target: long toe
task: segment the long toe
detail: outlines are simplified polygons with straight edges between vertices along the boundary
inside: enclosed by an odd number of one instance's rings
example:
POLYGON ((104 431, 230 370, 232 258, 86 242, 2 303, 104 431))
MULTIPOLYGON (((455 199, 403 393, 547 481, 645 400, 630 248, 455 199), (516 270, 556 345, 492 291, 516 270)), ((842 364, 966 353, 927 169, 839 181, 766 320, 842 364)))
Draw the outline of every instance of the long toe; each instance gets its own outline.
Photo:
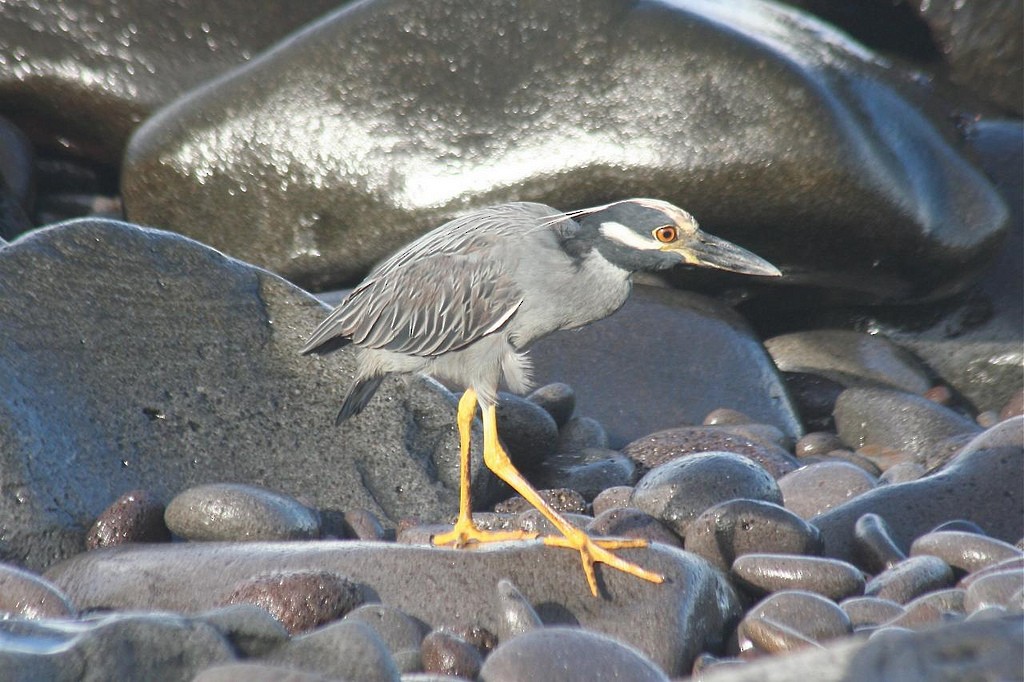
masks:
POLYGON ((602 563, 616 569, 653 583, 661 583, 665 580, 663 575, 645 569, 619 557, 608 550, 643 547, 647 546, 647 541, 636 539, 592 539, 582 531, 576 530, 561 536, 547 536, 542 539, 546 545, 574 549, 580 552, 584 572, 592 594, 597 595, 597 587, 593 564, 602 563))
POLYGON ((433 536, 432 543, 436 546, 450 546, 458 548, 470 545, 499 542, 531 540, 537 537, 536 533, 518 530, 510 531, 488 531, 480 529, 471 521, 464 521, 460 519, 450 531, 433 536))

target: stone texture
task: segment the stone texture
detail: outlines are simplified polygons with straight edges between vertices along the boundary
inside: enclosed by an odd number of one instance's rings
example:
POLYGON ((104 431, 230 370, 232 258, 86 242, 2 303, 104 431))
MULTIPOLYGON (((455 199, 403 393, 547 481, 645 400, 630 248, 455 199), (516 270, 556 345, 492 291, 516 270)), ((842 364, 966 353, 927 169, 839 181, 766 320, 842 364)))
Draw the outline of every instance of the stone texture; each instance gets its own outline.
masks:
POLYGON ((1012 544, 974 533, 955 531, 940 531, 926 534, 916 539, 910 547, 911 556, 932 555, 940 558, 952 567, 963 573, 971 573, 1006 560, 1022 557, 1022 552, 1012 544))
POLYGON ((560 431, 574 415, 576 395, 572 387, 567 384, 559 382, 554 382, 537 388, 528 395, 527 399, 541 407, 553 418, 560 431))
POLYGON ((510 581, 503 579, 498 581, 497 590, 497 607, 500 614, 497 635, 500 642, 505 642, 517 636, 543 627, 543 623, 536 611, 523 594, 510 581))
POLYGON ((597 516, 585 527, 588 533, 595 535, 644 539, 649 542, 657 542, 683 549, 683 540, 651 515, 635 508, 626 507, 624 508, 610 509, 597 516))
POLYGON ((636 466, 633 461, 616 451, 599 448, 588 448, 572 452, 563 452, 546 458, 528 477, 539 489, 561 487, 573 489, 588 500, 592 500, 604 490, 615 487, 632 485, 637 479, 636 466))
POLYGON ((306 632, 329 622, 343 617, 362 603, 363 595, 360 589, 344 576, 328 571, 279 571, 240 580, 223 601, 228 604, 252 604, 263 608, 276 617, 291 635, 306 632))
POLYGON ((805 519, 809 519, 836 507, 873 489, 877 483, 876 479, 859 467, 842 461, 826 461, 808 465, 794 471, 779 479, 778 483, 786 508, 805 519))
POLYGON ((909 558, 872 578, 864 588, 865 595, 888 599, 904 605, 918 597, 929 592, 949 587, 954 583, 954 576, 950 567, 942 560, 932 556, 918 556, 909 558))
POLYGON ((92 549, 130 542, 166 542, 171 540, 170 532, 164 521, 165 506, 147 491, 137 490, 124 494, 100 514, 87 533, 85 539, 86 549, 92 549))
POLYGON ((496 416, 503 443, 509 456, 517 468, 524 472, 530 471, 555 452, 558 435, 558 428, 554 419, 545 409, 531 401, 511 394, 501 393, 496 411, 496 416))
POLYGON ((290 639, 290 634, 281 622, 265 608, 252 604, 234 604, 201 612, 195 618, 213 627, 226 638, 242 657, 260 657, 278 648, 290 639))
MULTIPOLYGON (((0 509, 7 528, 0 543, 0 557, 33 568, 42 568, 81 549, 86 529, 104 508, 125 491, 143 488, 163 500, 192 485, 216 480, 273 487, 284 494, 301 495, 309 504, 328 509, 365 508, 393 521, 405 516, 442 519, 457 508, 458 446, 454 430, 454 398, 433 382, 391 382, 366 413, 337 429, 332 424, 353 364, 345 351, 328 359, 300 357, 297 350, 326 312, 315 300, 274 276, 175 235, 105 220, 79 220, 32 233, 0 251, 0 443, 0 467, 5 477, 0 509)), ((476 448, 476 500, 487 505, 493 478, 482 465, 476 448)))
MULTIPOLYGON (((780 625, 813 642, 821 642, 841 637, 852 632, 852 625, 846 613, 830 600, 811 592, 791 590, 777 592, 765 598, 748 611, 741 622, 740 629, 747 620, 761 620, 780 625)), ((754 644, 740 633, 739 646, 741 652, 749 649, 754 644)), ((771 639, 779 641, 775 636, 771 639)))
POLYGON ((477 649, 453 633, 443 630, 435 630, 427 635, 422 642, 421 653, 423 668, 424 672, 463 678, 473 680, 477 678, 483 663, 483 659, 477 649))
POLYGON ((0 618, 22 618, 31 619, 52 618, 73 618, 76 614, 75 609, 67 597, 51 583, 40 576, 7 564, 0 564, 0 618))
POLYGON ((258 486, 220 483, 214 483, 192 487, 175 496, 168 505, 165 515, 168 527, 178 536, 190 541, 273 540, 312 539, 320 536, 320 525, 318 515, 295 499, 258 486))
POLYGON ((770 593, 788 589, 812 592, 836 601, 863 593, 865 581, 859 569, 849 563, 825 558, 762 553, 741 555, 732 563, 731 574, 741 586, 756 594, 770 593))
POLYGON ((696 556, 656 544, 645 549, 619 550, 619 555, 666 576, 666 583, 652 584, 600 565, 596 570, 602 597, 594 598, 586 586, 578 554, 534 542, 496 545, 468 551, 374 543, 321 541, 306 543, 194 543, 171 546, 121 547, 82 554, 49 571, 48 576, 80 608, 150 608, 192 612, 202 610, 246 577, 268 571, 328 570, 344 574, 382 601, 435 628, 447 624, 458 625, 471 613, 478 626, 498 632, 500 613, 495 607, 495 586, 502 577, 511 580, 537 609, 546 624, 571 624, 614 637, 641 650, 671 676, 689 669, 696 654, 720 646, 726 624, 739 615, 735 596, 722 575, 696 556), (422 585, 437 585, 438 589, 425 590, 422 585))
POLYGON ((285 664, 296 669, 322 674, 330 678, 358 680, 362 682, 399 682, 400 674, 396 665, 387 648, 371 627, 362 623, 342 621, 328 625, 308 633, 295 637, 265 658, 268 662, 285 664))

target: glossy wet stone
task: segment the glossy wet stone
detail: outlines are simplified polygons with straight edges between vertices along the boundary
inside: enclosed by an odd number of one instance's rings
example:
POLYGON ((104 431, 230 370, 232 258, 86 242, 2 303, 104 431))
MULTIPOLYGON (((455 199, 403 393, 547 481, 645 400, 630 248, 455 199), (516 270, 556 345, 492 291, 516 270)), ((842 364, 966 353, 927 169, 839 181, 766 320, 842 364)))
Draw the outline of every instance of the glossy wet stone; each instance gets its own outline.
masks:
POLYGON ((510 581, 503 579, 498 582, 497 589, 497 603, 500 614, 499 625, 497 633, 499 641, 506 642, 512 638, 530 631, 543 627, 543 623, 533 607, 526 598, 510 581))
POLYGON ((293 498, 267 489, 248 485, 216 483, 193 487, 184 491, 171 500, 165 513, 165 519, 170 530, 184 539, 196 541, 237 540, 271 540, 310 539, 320 536, 320 526, 317 514, 293 498))
POLYGON ((953 573, 949 565, 937 557, 927 556, 919 556, 909 558, 872 578, 865 587, 865 595, 891 600, 901 604, 905 604, 925 593, 951 586, 954 582, 953 573))
POLYGON ((909 547, 912 541, 946 520, 965 519, 976 523, 992 536, 1006 542, 1017 542, 1024 533, 1024 454, 1024 418, 1018 417, 1001 423, 983 433, 962 449, 959 454, 939 471, 916 481, 879 487, 811 520, 822 533, 826 555, 855 562, 854 528, 858 518, 867 513, 877 514, 885 520, 898 547, 909 547))
POLYGON ((701 426, 697 427, 681 427, 653 433, 626 445, 621 452, 635 461, 644 471, 649 470, 678 458, 706 452, 729 452, 744 456, 758 464, 771 474, 776 479, 797 468, 799 464, 795 458, 778 446, 740 435, 728 427, 718 426, 701 426))
POLYGON ((970 583, 966 590, 964 605, 965 610, 970 613, 992 606, 1000 606, 1019 613, 1024 605, 1020 600, 1021 592, 1024 588, 1024 569, 1008 569, 984 575, 970 583))
POLYGON ((501 393, 496 411, 496 417, 501 429, 502 441, 509 456, 517 468, 527 472, 536 466, 555 451, 558 434, 558 427, 553 417, 542 407, 533 402, 512 394, 501 393))
POLYGON ((301 633, 342 617, 362 603, 363 597, 360 588, 344 576, 326 571, 283 571, 263 575, 243 580, 235 586, 224 602, 231 604, 253 604, 265 609, 276 617, 291 634, 301 633))
POLYGON ((386 646, 373 630, 364 623, 343 621, 330 624, 311 632, 294 637, 282 647, 268 655, 264 660, 273 663, 285 664, 296 669, 322 674, 330 678, 351 679, 369 682, 399 682, 400 673, 386 646))
MULTIPOLYGON (((584 514, 587 510, 587 504, 582 495, 575 491, 566 488, 538 490, 541 497, 556 511, 561 513, 584 514)), ((517 513, 534 509, 533 505, 521 497, 515 496, 497 504, 494 508, 495 513, 517 513)))
POLYGON ((806 555, 820 554, 822 547, 819 533, 816 528, 780 505, 762 501, 746 499, 735 499, 718 504, 702 512, 688 527, 685 542, 686 549, 701 556, 723 571, 728 571, 735 559, 740 556, 752 553, 772 553, 806 555))
POLYGON ((707 509, 721 502, 738 498, 754 499, 780 504, 782 496, 774 479, 762 468, 750 460, 737 454, 721 452, 709 452, 682 457, 656 467, 646 474, 636 485, 631 500, 636 507, 662 521, 683 538, 691 522, 707 509))
POLYGON ((86 548, 90 549, 130 542, 166 542, 171 540, 170 532, 164 521, 165 507, 160 501, 146 491, 136 490, 123 495, 100 514, 87 533, 85 540, 86 548))
POLYGON ((614 486, 604 490, 595 497, 592 502, 592 510, 596 516, 610 509, 630 507, 633 490, 633 486, 614 486))
POLYGON ((903 606, 891 600, 877 597, 869 597, 859 596, 849 598, 842 601, 838 604, 848 616, 854 629, 877 626, 887 622, 903 614, 905 610, 903 606))
POLYGON ((966 590, 959 588, 946 588, 925 593, 905 604, 905 612, 887 623, 888 625, 913 629, 921 629, 939 623, 960 620, 966 615, 965 604, 966 590))
POLYGON ((500 645, 487 659, 480 673, 480 682, 535 682, 542 679, 552 682, 609 682, 621 680, 634 680, 638 682, 667 682, 668 678, 653 662, 634 649, 606 636, 574 628, 549 627, 524 634, 500 645))
POLYGON ((565 487, 578 491, 584 498, 591 500, 607 488, 633 484, 637 477, 635 463, 616 451, 598 448, 589 448, 549 456, 530 473, 530 479, 538 488, 565 487))
MULTIPOLYGON (((852 632, 851 622, 846 613, 830 600, 811 592, 787 590, 774 593, 755 605, 744 617, 744 622, 750 619, 763 619, 792 630, 811 641, 820 642, 841 637, 852 632)), ((753 644, 740 636, 739 644, 741 652, 747 649, 753 644)))
POLYGON ((845 445, 837 435, 831 432, 817 431, 818 432, 807 433, 796 442, 794 452, 798 458, 814 455, 826 455, 831 452, 845 447, 845 445))
POLYGON ((906 554, 893 540, 887 522, 880 515, 868 513, 857 519, 854 530, 855 556, 857 560, 857 564, 870 573, 879 573, 896 565, 907 558, 906 554))
POLYGON ((849 463, 837 461, 827 461, 808 465, 783 476, 778 482, 786 508, 803 518, 808 520, 863 494, 876 486, 877 481, 861 468, 849 463))
POLYGON ((197 615, 197 619, 217 629, 243 657, 260 657, 278 648, 290 639, 290 633, 281 622, 265 608, 252 604, 233 604, 202 612, 197 615))
POLYGON ((731 566, 731 574, 743 588, 755 594, 762 594, 787 590, 799 590, 815 593, 836 601, 863 593, 865 581, 859 569, 845 562, 826 558, 757 553, 738 556, 731 566))
POLYGON ((955 531, 939 531, 926 534, 916 539, 911 546, 910 551, 911 556, 930 555, 938 557, 955 569, 963 573, 971 573, 1006 560, 1020 557, 1024 554, 1012 544, 974 533, 955 531))
POLYGON ((76 614, 76 609, 66 595, 50 582, 42 577, 9 564, 0 564, 0 618, 23 618, 30 619, 53 618, 73 618, 76 614))
MULTIPOLYGON (((759 652, 774 654, 791 652, 816 646, 816 642, 791 626, 767 618, 755 616, 747 616, 740 624, 737 629, 737 635, 742 646, 750 647, 759 652)), ((745 655, 750 653, 750 648, 742 650, 745 655)))
POLYGON ((424 672, 460 677, 472 680, 477 678, 483 663, 483 659, 477 649, 453 633, 443 630, 434 630, 424 638, 421 648, 421 658, 424 672))
POLYGON ((645 653, 669 675, 689 669, 696 654, 720 647, 726 625, 740 614, 736 598, 723 576, 700 558, 655 543, 644 549, 618 550, 619 555, 667 578, 663 584, 653 584, 600 565, 596 569, 601 598, 594 598, 587 587, 577 553, 541 545, 539 541, 494 545, 472 550, 452 550, 383 543, 320 541, 275 543, 197 543, 111 548, 82 554, 49 571, 48 577, 82 609, 98 607, 170 609, 185 612, 201 611, 247 576, 271 571, 324 570, 344 575, 385 602, 434 628, 463 622, 467 613, 475 614, 476 624, 495 633, 500 628, 494 588, 502 577, 511 580, 533 605, 558 604, 540 614, 549 624, 566 622, 619 639, 645 653), (439 585, 439 589, 423 590, 425 584, 439 585), (452 599, 451 589, 458 589, 459 599, 452 599))
POLYGON ((597 516, 586 527, 587 532, 593 535, 600 535, 614 537, 636 538, 682 548, 684 541, 654 517, 638 509, 627 507, 608 510, 597 516))

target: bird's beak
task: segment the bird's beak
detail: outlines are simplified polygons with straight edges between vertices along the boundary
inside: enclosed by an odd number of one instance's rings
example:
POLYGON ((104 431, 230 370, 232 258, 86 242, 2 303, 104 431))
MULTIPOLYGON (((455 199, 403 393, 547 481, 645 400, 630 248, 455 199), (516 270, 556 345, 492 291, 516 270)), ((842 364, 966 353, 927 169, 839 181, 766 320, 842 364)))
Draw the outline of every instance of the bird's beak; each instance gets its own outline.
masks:
POLYGON ((677 252, 685 263, 703 267, 709 267, 749 275, 772 277, 782 276, 782 272, 769 262, 749 251, 730 242, 698 230, 691 238, 680 244, 672 246, 670 250, 677 252))

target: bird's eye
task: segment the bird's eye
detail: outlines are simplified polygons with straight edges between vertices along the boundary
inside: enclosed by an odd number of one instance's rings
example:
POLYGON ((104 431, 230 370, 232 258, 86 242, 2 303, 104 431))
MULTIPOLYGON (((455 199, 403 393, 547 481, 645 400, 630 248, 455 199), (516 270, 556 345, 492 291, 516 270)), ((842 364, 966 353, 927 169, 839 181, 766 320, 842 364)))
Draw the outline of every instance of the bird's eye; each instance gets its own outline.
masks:
POLYGON ((662 243, 671 243, 677 240, 678 234, 679 233, 675 225, 666 225, 656 229, 653 233, 655 238, 662 243))

